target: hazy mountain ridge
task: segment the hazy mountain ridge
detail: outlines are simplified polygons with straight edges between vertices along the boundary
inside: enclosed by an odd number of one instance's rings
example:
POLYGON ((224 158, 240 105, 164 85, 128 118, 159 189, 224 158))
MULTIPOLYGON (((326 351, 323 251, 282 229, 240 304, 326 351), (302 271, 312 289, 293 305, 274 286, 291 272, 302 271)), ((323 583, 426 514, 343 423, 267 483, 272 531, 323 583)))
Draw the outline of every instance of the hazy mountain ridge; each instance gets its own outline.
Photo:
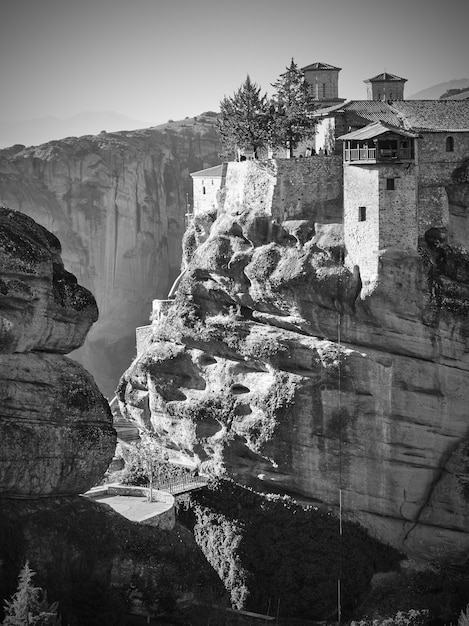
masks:
POLYGON ((37 145, 52 141, 74 136, 91 135, 97 134, 104 130, 108 132, 125 130, 132 130, 150 127, 156 124, 138 120, 110 111, 90 111, 80 113, 68 118, 61 118, 50 116, 34 119, 14 121, 0 121, 0 149, 17 144, 30 145, 37 145))
POLYGON ((189 173, 219 163, 220 142, 214 127, 213 115, 203 114, 198 117, 165 124, 149 129, 104 133, 94 136, 72 137, 26 148, 18 146, 0 150, 0 203, 26 214, 53 232, 61 241, 65 265, 96 297, 101 315, 79 352, 73 354, 95 377, 102 391, 112 397, 118 378, 134 356, 135 328, 147 322, 153 297, 164 297, 180 270, 181 242, 185 227, 186 201, 191 199, 192 186, 189 173))
POLYGON ((458 79, 452 79, 445 82, 439 83, 406 97, 406 99, 413 100, 417 100, 438 99, 447 91, 451 89, 460 89, 469 88, 469 78, 462 78, 458 79))

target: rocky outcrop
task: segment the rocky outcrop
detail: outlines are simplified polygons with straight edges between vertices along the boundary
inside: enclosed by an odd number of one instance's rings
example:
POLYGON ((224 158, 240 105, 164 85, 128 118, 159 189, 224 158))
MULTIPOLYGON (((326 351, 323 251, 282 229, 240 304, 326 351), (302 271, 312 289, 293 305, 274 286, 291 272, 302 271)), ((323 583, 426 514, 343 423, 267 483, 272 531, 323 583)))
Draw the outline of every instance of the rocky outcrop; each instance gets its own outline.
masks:
POLYGON ((122 411, 140 425, 155 430, 170 450, 176 448, 206 471, 225 472, 239 482, 264 490, 290 494, 304 501, 324 503, 337 508, 341 494, 343 512, 362 522, 380 537, 410 554, 428 558, 464 559, 469 548, 467 483, 469 347, 469 253, 460 246, 464 232, 459 226, 467 191, 467 182, 456 182, 446 191, 452 199, 448 240, 440 230, 430 233, 414 254, 385 250, 380 257, 380 278, 373 292, 362 296, 360 274, 345 267, 340 224, 318 224, 313 214, 308 224, 292 224, 290 218, 272 225, 272 216, 260 200, 230 203, 228 198, 212 225, 195 222, 185 237, 187 271, 169 313, 153 323, 150 343, 122 377, 118 392, 122 411))
POLYGON ((127 520, 107 507, 80 496, 101 479, 113 456, 116 440, 110 408, 90 374, 78 363, 63 354, 80 347, 97 313, 96 302, 89 291, 77 284, 75 277, 64 270, 57 238, 29 217, 2 206, 0 213, 0 598, 9 598, 14 591, 19 571, 27 559, 38 574, 38 581, 59 604, 65 623, 87 624, 91 605, 94 620, 103 623, 120 623, 127 608, 121 599, 137 591, 149 606, 163 608, 164 602, 175 604, 182 597, 187 600, 196 589, 219 584, 190 535, 181 528, 166 531, 142 527, 127 520))
POLYGON ((79 282, 95 294, 100 312, 99 320, 90 331, 83 347, 72 355, 93 374, 102 392, 112 398, 120 375, 135 354, 134 328, 147 323, 153 297, 164 297, 179 272, 181 241, 185 226, 185 215, 192 191, 189 173, 218 163, 220 147, 214 126, 215 114, 205 114, 196 119, 189 119, 144 130, 110 133, 55 141, 35 147, 16 146, 0 151, 0 202, 33 218, 57 236, 62 243, 65 266, 77 277, 79 282))
POLYGON ((96 302, 90 292, 77 284, 76 278, 64 269, 60 253, 60 244, 56 237, 24 214, 0 207, 0 339, 0 438, 1 442, 0 471, 0 494, 16 497, 32 497, 79 493, 86 491, 103 475, 114 453, 115 438, 109 406, 91 377, 81 365, 63 356, 82 344, 91 325, 97 318, 96 302))

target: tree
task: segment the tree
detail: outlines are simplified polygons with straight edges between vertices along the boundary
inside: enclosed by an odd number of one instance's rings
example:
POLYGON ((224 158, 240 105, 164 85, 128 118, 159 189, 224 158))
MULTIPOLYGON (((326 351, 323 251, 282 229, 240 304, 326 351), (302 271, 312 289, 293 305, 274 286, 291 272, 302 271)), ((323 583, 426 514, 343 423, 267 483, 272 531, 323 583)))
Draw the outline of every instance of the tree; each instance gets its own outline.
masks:
POLYGON ((313 137, 315 133, 316 121, 312 114, 314 103, 313 97, 309 92, 308 85, 302 72, 292 58, 291 64, 273 85, 276 90, 271 103, 271 111, 273 118, 273 139, 274 145, 287 148, 291 157, 295 148, 303 141, 313 137))
POLYGON ((149 500, 151 503, 153 496, 153 486, 154 480, 160 469, 162 463, 166 458, 161 446, 154 437, 153 437, 148 434, 140 442, 136 444, 136 449, 141 465, 148 477, 149 483, 149 500))
POLYGON ((16 593, 12 596, 11 601, 5 600, 5 618, 3 622, 3 626, 60 626, 61 621, 57 614, 58 602, 49 605, 47 598, 47 593, 42 589, 33 585, 33 579, 35 572, 30 568, 28 560, 21 570, 18 579, 18 587, 16 593))
POLYGON ((233 97, 225 97, 220 103, 220 115, 217 122, 218 130, 222 144, 226 152, 235 152, 239 149, 246 150, 253 150, 255 157, 259 148, 263 147, 269 143, 271 131, 271 119, 269 113, 269 107, 266 94, 261 95, 259 86, 251 81, 248 74, 246 80, 238 90, 234 93, 233 97))

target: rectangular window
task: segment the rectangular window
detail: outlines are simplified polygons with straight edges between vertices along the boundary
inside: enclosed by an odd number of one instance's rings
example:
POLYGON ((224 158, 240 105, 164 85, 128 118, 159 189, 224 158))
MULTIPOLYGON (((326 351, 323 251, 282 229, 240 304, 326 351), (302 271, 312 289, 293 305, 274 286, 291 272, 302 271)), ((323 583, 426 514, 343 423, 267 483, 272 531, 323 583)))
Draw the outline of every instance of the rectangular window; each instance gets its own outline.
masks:
POLYGON ((386 189, 389 190, 395 190, 395 179, 393 178, 387 178, 386 181, 386 189))
POLYGON ((362 206, 363 207, 359 207, 359 222, 366 221, 366 207, 362 206))
POLYGON ((203 195, 207 194, 206 193, 206 189, 204 185, 203 187, 203 195))

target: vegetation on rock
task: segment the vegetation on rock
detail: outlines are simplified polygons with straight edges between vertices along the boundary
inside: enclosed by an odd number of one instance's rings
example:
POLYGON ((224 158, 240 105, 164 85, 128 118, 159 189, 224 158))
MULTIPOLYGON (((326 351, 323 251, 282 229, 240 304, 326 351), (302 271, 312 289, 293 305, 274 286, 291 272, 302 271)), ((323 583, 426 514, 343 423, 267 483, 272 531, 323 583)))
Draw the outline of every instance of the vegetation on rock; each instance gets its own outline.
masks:
POLYGON ((47 597, 47 593, 39 587, 34 586, 33 581, 35 573, 30 567, 27 560, 18 577, 18 587, 16 592, 11 599, 5 601, 5 618, 1 625, 6 626, 26 626, 30 625, 41 626, 60 626, 61 620, 57 613, 58 607, 58 603, 49 604, 47 597))
POLYGON ((208 560, 216 570, 230 593, 232 602, 236 607, 265 613, 270 601, 276 606, 279 602, 281 615, 299 618, 319 619, 332 618, 337 610, 337 580, 341 577, 343 584, 343 610, 350 615, 359 601, 368 591, 371 578, 376 571, 396 567, 401 557, 398 552, 374 539, 358 524, 347 521, 343 523, 343 536, 339 532, 339 520, 333 513, 310 506, 303 506, 288 497, 262 495, 228 480, 213 482, 208 488, 192 493, 187 510, 180 512, 180 520, 192 529, 197 542, 208 560))

